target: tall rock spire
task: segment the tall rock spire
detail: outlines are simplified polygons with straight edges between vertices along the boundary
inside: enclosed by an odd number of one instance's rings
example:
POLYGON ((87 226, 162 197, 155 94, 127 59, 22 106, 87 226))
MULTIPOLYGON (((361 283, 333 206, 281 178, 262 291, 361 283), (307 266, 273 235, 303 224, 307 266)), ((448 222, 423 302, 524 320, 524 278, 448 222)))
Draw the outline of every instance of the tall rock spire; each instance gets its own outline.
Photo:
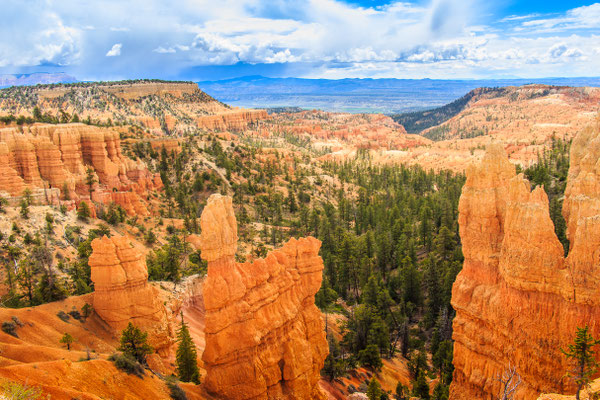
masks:
POLYGON ((269 253, 265 259, 259 259, 251 263, 236 263, 237 229, 231 198, 215 194, 210 197, 201 217, 201 255, 208 263, 208 273, 203 290, 206 313, 206 347, 202 357, 207 374, 204 382, 207 390, 219 398, 235 400, 250 399, 325 399, 317 384, 328 348, 320 312, 314 303, 314 297, 321 284, 323 263, 318 254, 320 242, 314 238, 292 239, 281 248, 269 253))

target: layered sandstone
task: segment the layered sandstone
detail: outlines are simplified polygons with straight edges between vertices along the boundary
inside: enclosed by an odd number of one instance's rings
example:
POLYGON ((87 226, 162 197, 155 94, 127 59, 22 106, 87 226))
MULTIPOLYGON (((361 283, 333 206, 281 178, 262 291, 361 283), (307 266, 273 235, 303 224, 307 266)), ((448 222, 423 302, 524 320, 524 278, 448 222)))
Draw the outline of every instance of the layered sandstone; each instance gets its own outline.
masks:
POLYGON ((203 291, 206 318, 205 322, 206 347, 202 357, 207 373, 204 381, 207 391, 222 399, 324 399, 318 386, 319 372, 323 365, 328 349, 320 313, 314 303, 314 297, 321 284, 323 264, 318 254, 320 242, 311 237, 298 240, 292 239, 281 248, 252 263, 236 263, 234 258, 237 247, 237 228, 231 198, 212 194, 202 214, 200 244, 203 258, 208 261, 208 272, 203 291))
POLYGON ((503 148, 498 145, 490 146, 481 164, 469 168, 459 205, 459 222, 465 263, 453 287, 452 304, 456 311, 454 323, 454 377, 450 395, 455 399, 494 399, 500 388, 497 378, 511 363, 523 379, 516 398, 535 399, 542 392, 573 392, 572 383, 564 376, 569 366, 560 350, 572 342, 577 327, 589 325, 594 336, 600 336, 600 325, 596 322, 600 311, 600 294, 597 270, 600 264, 600 128, 596 126, 582 132, 575 140, 571 152, 571 164, 563 210, 567 221, 570 251, 566 260, 549 215, 548 199, 542 188, 532 190, 522 175, 517 175, 503 148))
POLYGON ((214 131, 228 131, 226 130, 240 131, 246 128, 250 125, 256 122, 267 118, 268 116, 266 110, 235 110, 214 115, 201 116, 195 119, 198 127, 214 131))
POLYGON ((25 188, 34 189, 55 189, 60 192, 68 189, 70 198, 89 197, 89 189, 86 183, 86 169, 91 168, 99 185, 95 185, 93 194, 94 200, 102 201, 108 198, 120 204, 132 214, 146 208, 137 205, 141 200, 138 195, 162 187, 159 176, 150 173, 143 162, 130 159, 122 155, 121 151, 119 135, 116 131, 79 124, 47 125, 37 124, 20 130, 16 128, 0 128, 0 191, 12 196, 20 196, 25 188))
POLYGON ((148 283, 148 272, 143 255, 127 238, 115 236, 109 238, 105 236, 93 240, 91 244, 93 250, 88 262, 91 268, 91 278, 94 283, 93 307, 98 316, 110 326, 117 334, 131 322, 149 333, 149 341, 160 354, 168 352, 171 341, 171 335, 168 317, 166 310, 160 299, 158 290, 148 283))

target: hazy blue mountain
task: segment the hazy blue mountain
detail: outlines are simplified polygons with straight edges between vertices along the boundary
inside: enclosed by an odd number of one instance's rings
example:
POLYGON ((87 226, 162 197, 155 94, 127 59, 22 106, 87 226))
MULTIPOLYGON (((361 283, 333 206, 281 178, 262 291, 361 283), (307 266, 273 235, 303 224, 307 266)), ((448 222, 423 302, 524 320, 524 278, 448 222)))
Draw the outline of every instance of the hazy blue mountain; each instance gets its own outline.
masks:
POLYGON ((527 79, 475 80, 440 80, 424 79, 420 80, 398 79, 343 79, 339 80, 288 78, 266 78, 259 75, 225 80, 197 82, 200 88, 217 99, 233 106, 263 108, 286 107, 299 107, 307 109, 320 109, 330 111, 398 113, 438 107, 451 102, 463 96, 471 90, 480 87, 492 87, 515 86, 534 83, 568 86, 600 86, 600 78, 561 78, 527 79))
POLYGON ((0 75, 0 88, 3 88, 13 86, 21 86, 41 84, 68 83, 72 83, 77 82, 77 79, 64 73, 42 73, 20 74, 4 74, 0 75))

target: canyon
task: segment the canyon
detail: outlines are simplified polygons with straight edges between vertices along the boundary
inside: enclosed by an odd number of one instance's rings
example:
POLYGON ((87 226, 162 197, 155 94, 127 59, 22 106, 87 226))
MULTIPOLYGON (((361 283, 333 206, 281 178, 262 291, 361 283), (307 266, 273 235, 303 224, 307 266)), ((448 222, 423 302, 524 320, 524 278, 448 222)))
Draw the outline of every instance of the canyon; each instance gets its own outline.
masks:
MULTIPOLYGON (((38 305, 22 293, 21 309, 0 308, 0 321, 20 321, 16 337, 0 331, 0 380, 27 381, 56 398, 162 399, 171 396, 161 376, 175 373, 175 335, 182 313, 198 352, 202 385, 179 383, 190 399, 360 399, 374 377, 386 391, 394 391, 398 382, 410 388, 416 381, 411 364, 422 354, 429 368, 425 384, 432 390, 448 390, 450 377, 437 370, 430 346, 441 312, 424 321, 432 295, 424 289, 410 306, 403 296, 406 267, 414 267, 419 290, 436 281, 450 314, 450 288, 464 256, 464 266, 452 288, 454 359, 451 399, 492 399, 501 388, 497 376, 513 365, 522 379, 516 399, 560 399, 547 393, 573 393, 573 384, 564 375, 569 365, 560 350, 573 341, 576 327, 589 323, 595 337, 600 331, 594 319, 599 310, 598 274, 600 238, 600 125, 594 121, 600 89, 533 86, 479 91, 461 111, 420 134, 410 134, 388 115, 335 113, 313 110, 290 112, 234 109, 210 97, 194 84, 150 81, 44 86, 0 92, 0 113, 31 116, 35 107, 59 118, 61 110, 89 123, 37 123, 4 121, 0 133, 0 196, 9 200, 0 222, 3 258, 10 260, 10 246, 24 249, 21 259, 30 260, 43 242, 51 252, 50 268, 73 295, 77 280, 71 275, 81 261, 89 267, 95 292, 38 305), (567 257, 554 231, 545 190, 533 187, 515 168, 532 165, 557 139, 572 140, 563 209, 570 246, 567 257), (370 274, 377 283, 377 303, 390 297, 388 307, 374 311, 387 319, 375 328, 395 344, 390 352, 386 342, 379 347, 380 371, 363 360, 366 348, 353 349, 344 341, 358 305, 363 305, 370 274), (106 359, 117 350, 119 333, 131 322, 143 329, 156 352, 147 360, 152 372, 138 379, 118 370, 106 359), (332 379, 320 374, 329 352, 326 333, 340 342, 343 373, 332 379), (341 259, 362 266, 351 289, 343 296, 341 259), (335 296, 324 317, 314 302, 324 277, 335 296), (113 203, 122 207, 128 218, 114 222, 96 219, 113 203), (176 279, 159 272, 174 253, 179 266, 176 279), (27 190, 31 192, 31 218, 20 217, 19 205, 27 190), (63 318, 88 304, 94 311, 87 319, 63 318), (84 221, 73 212, 85 200, 92 208, 91 217, 84 221), (70 352, 58 342, 66 331, 77 338, 70 352), (432 174, 427 170, 467 172, 458 211, 456 206, 464 177, 460 174, 432 174), (448 239, 449 250, 438 254, 439 240, 448 239), (89 260, 80 255, 79 244, 90 247, 89 260), (404 355, 399 352, 405 341, 411 348, 404 355), (88 167, 95 182, 88 186, 88 167)), ((8 278, 19 269, 2 268, 1 294, 10 296, 8 278)), ((365 342, 373 341, 371 329, 365 329, 365 342)))
POLYGON ((492 399, 500 392, 500 383, 497 379, 511 364, 523 379, 515 397, 522 399, 535 399, 541 392, 573 393, 575 385, 564 375, 570 366, 560 350, 572 343, 577 327, 589 326, 593 335, 598 338, 600 328, 595 319, 600 311, 598 276, 600 232, 597 221, 600 214, 600 125, 596 123, 580 132, 573 141, 570 153, 570 165, 563 207, 570 247, 566 258, 551 221, 547 195, 540 186, 533 190, 522 174, 517 175, 503 147, 498 144, 489 146, 482 162, 467 169, 467 178, 459 204, 459 223, 465 261, 452 289, 452 304, 456 312, 453 328, 455 370, 450 395, 455 399, 492 399))

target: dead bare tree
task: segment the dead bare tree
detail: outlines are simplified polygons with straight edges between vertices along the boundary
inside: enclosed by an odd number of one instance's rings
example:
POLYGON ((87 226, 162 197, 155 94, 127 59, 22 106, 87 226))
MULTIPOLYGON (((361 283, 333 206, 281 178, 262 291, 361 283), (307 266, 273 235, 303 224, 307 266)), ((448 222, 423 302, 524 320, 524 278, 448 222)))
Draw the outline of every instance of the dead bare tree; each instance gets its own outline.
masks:
POLYGON ((496 379, 501 383, 501 387, 500 392, 498 396, 498 400, 512 400, 515 392, 522 382, 521 378, 514 365, 513 367, 509 362, 509 365, 507 369, 503 371, 503 373, 498 375, 496 379))

